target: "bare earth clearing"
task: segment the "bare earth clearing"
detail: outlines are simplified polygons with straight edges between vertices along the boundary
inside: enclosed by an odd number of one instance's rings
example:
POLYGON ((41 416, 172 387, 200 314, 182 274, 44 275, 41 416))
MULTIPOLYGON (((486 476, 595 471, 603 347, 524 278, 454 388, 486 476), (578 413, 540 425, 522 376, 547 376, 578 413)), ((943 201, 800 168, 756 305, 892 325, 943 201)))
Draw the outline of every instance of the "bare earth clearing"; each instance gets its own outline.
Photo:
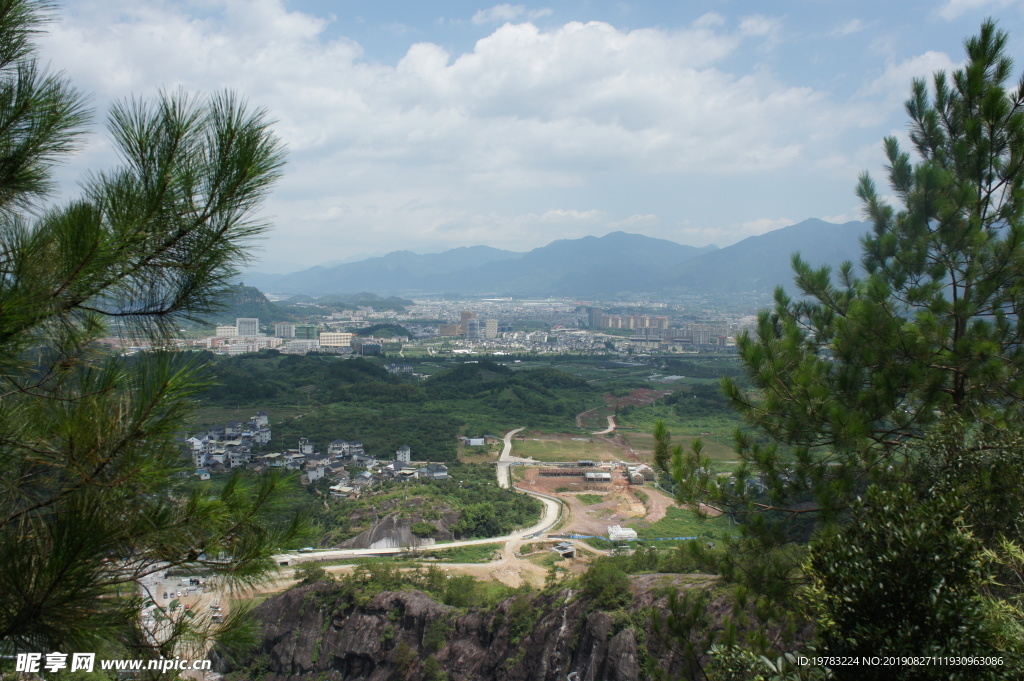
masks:
POLYGON ((650 486, 639 487, 628 483, 620 471, 614 471, 612 484, 609 490, 591 490, 580 478, 564 477, 540 477, 538 468, 525 469, 525 475, 519 486, 525 489, 558 497, 567 503, 567 521, 562 525, 561 532, 607 536, 607 526, 612 525, 623 525, 631 520, 645 519, 652 523, 665 517, 667 508, 676 504, 670 497, 650 486), (602 495, 605 499, 601 503, 590 505, 583 503, 576 497, 580 494, 602 495), (649 497, 650 509, 646 507, 635 493, 640 489, 649 497), (567 488, 568 492, 555 491, 567 488))

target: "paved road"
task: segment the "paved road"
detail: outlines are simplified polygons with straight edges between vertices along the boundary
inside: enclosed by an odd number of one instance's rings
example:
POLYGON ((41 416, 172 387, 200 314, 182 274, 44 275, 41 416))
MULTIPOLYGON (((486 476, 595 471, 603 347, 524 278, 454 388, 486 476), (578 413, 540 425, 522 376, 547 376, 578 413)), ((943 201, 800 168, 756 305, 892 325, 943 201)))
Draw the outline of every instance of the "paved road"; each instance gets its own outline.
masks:
POLYGON ((525 429, 523 427, 518 429, 512 430, 505 434, 503 449, 497 464, 497 480, 500 487, 506 488, 510 488, 512 485, 510 466, 512 462, 529 463, 536 463, 534 459, 515 457, 511 457, 512 445, 512 439, 514 435, 525 429))
MULTIPOLYGON (((544 503, 544 512, 540 521, 536 524, 504 536, 439 543, 421 547, 421 550, 428 551, 517 540, 529 535, 546 530, 557 521, 561 507, 557 501, 530 493, 536 496, 544 503)), ((404 553, 409 551, 408 546, 398 548, 354 549, 334 549, 318 550, 307 553, 295 553, 279 554, 274 557, 278 564, 285 562, 289 565, 313 560, 319 561, 362 556, 404 553)))
MULTIPOLYGON (((545 506, 541 519, 533 526, 518 530, 506 536, 439 543, 418 548, 428 551, 501 542, 520 542, 524 537, 545 531, 557 522, 561 511, 561 504, 556 498, 522 489, 516 488, 539 499, 545 506)), ((408 547, 393 548, 361 549, 334 549, 318 550, 307 553, 288 553, 274 556, 275 561, 280 565, 284 563, 291 565, 308 561, 320 561, 363 556, 404 553, 410 551, 408 547)), ((510 456, 512 436, 524 429, 520 428, 508 432, 504 437, 504 447, 498 463, 497 472, 499 485, 506 488, 510 487, 511 480, 509 466, 513 462, 533 462, 533 459, 524 459, 510 456)))

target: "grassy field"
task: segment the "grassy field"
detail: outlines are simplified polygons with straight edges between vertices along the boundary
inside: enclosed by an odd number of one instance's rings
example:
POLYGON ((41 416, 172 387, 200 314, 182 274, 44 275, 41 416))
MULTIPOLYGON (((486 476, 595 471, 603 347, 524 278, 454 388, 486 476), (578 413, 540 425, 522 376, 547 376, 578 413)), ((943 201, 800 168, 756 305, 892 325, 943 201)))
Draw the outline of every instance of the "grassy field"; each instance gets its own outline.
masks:
MULTIPOLYGON (((707 537, 711 538, 720 537, 730 533, 731 522, 726 516, 702 519, 689 510, 671 507, 667 511, 666 517, 652 524, 642 520, 629 523, 629 526, 636 530, 640 540, 660 538, 689 537, 707 537)), ((667 545, 672 542, 659 542, 667 545)))
POLYGON ((503 447, 503 443, 498 443, 481 446, 474 446, 472 447, 460 445, 458 451, 458 460, 464 463, 481 463, 494 462, 498 461, 503 447))
POLYGON ((552 551, 546 551, 544 552, 526 556, 526 559, 539 566, 546 569, 550 567, 555 563, 561 561, 562 557, 558 554, 552 551))
POLYGON ((536 439, 528 438, 513 441, 513 456, 522 457, 529 457, 539 461, 571 461, 586 460, 617 461, 622 459, 622 452, 612 444, 601 437, 593 437, 580 440, 567 438, 551 439, 536 439))
POLYGON ((485 544, 464 546, 447 549, 431 550, 428 546, 411 553, 393 554, 333 559, 316 563, 323 566, 360 565, 382 563, 386 563, 401 567, 414 567, 425 561, 444 563, 484 563, 491 562, 496 551, 500 550, 504 544, 499 542, 485 544))
POLYGON ((585 412, 580 421, 583 428, 593 431, 601 431, 607 428, 607 417, 615 413, 614 407, 604 406, 585 412))
MULTIPOLYGON (((724 437, 714 435, 700 437, 704 444, 703 454, 712 460, 727 461, 736 460, 737 456, 732 447, 732 436, 724 437)), ((621 435, 641 458, 651 462, 654 443, 652 435, 648 432, 620 431, 621 435)), ((691 444, 698 436, 690 435, 677 435, 670 426, 669 430, 672 435, 672 444, 683 444, 684 450, 688 450, 691 444)))
POLYGON ((580 494, 575 497, 582 503, 586 505, 593 505, 605 502, 605 499, 603 495, 587 494, 580 494))
POLYGON ((656 404, 637 408, 627 415, 620 417, 619 425, 624 428, 634 429, 641 432, 651 432, 656 420, 663 419, 672 434, 697 436, 703 433, 711 433, 720 439, 730 437, 737 427, 745 425, 738 414, 728 409, 724 409, 714 414, 685 418, 678 416, 671 406, 663 404, 656 404))

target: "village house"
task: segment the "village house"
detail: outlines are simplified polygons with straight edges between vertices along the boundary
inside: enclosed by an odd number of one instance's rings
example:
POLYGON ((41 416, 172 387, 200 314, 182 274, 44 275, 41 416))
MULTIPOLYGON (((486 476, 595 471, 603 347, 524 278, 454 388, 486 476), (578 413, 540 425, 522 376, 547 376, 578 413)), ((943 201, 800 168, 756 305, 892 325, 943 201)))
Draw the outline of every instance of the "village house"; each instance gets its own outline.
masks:
POLYGON ((304 476, 306 480, 305 484, 309 484, 316 481, 327 477, 327 470, 325 466, 321 465, 319 466, 311 467, 307 466, 304 476))
POLYGON ((441 464, 429 464, 418 471, 418 477, 422 478, 438 480, 445 480, 449 479, 447 467, 441 464))
POLYGON ((357 487, 343 483, 340 483, 329 488, 331 496, 337 498, 357 498, 359 494, 359 490, 357 487))

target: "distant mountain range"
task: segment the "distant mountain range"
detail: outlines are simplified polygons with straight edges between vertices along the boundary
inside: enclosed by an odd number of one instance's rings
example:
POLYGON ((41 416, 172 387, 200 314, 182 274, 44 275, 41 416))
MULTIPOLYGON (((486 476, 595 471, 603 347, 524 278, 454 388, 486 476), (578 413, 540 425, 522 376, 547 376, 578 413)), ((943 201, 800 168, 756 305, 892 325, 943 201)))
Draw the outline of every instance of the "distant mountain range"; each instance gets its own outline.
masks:
POLYGON ((351 263, 316 267, 290 274, 246 273, 245 283, 274 294, 302 294, 314 296, 369 291, 382 295, 450 294, 578 297, 604 297, 635 293, 716 293, 771 292, 777 285, 792 286, 791 255, 798 250, 810 264, 836 267, 844 260, 860 261, 860 238, 869 230, 866 222, 850 222, 840 225, 813 219, 744 240, 726 248, 711 246, 699 248, 636 234, 614 232, 604 236, 555 241, 525 254, 481 246, 456 248, 439 254, 420 255, 404 250, 351 263))

